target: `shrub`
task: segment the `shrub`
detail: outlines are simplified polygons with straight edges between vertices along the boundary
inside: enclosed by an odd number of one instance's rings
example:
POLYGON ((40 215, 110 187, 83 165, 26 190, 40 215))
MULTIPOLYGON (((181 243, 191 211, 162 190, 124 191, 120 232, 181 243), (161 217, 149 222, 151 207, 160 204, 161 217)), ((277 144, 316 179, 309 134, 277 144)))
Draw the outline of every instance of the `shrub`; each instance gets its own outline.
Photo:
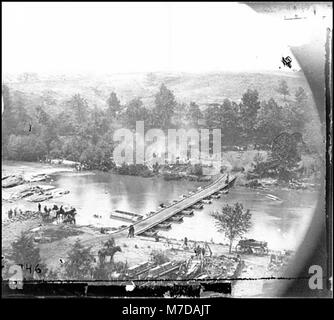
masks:
POLYGON ((169 259, 165 253, 161 251, 155 250, 153 250, 150 255, 151 260, 155 263, 159 265, 165 263, 169 261, 169 259))

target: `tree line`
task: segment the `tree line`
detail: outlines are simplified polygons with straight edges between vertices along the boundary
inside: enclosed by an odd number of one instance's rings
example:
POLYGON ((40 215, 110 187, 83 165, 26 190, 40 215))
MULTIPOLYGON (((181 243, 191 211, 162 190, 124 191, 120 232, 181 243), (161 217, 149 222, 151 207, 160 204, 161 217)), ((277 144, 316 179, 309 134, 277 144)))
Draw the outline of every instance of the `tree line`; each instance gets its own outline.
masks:
POLYGON ((48 113, 43 104, 28 109, 29 101, 29 96, 10 89, 7 85, 3 85, 3 100, 4 108, 2 122, 2 149, 4 158, 13 160, 36 161, 48 158, 64 158, 85 163, 92 169, 99 168, 111 169, 113 165, 111 160, 114 147, 113 134, 116 129, 123 127, 135 130, 136 121, 145 121, 145 129, 158 128, 165 130, 172 128, 188 127, 195 128, 222 129, 222 146, 246 146, 250 144, 254 144, 261 148, 268 146, 275 137, 283 131, 304 133, 307 120, 308 98, 304 89, 300 87, 294 93, 290 93, 286 82, 282 81, 276 90, 284 97, 284 105, 280 104, 272 98, 267 101, 260 101, 258 90, 248 89, 243 95, 239 103, 225 98, 222 103, 216 103, 201 107, 195 102, 187 104, 178 102, 172 91, 162 84, 154 97, 154 104, 153 108, 146 107, 140 98, 135 98, 123 105, 115 92, 111 92, 103 107, 95 105, 89 105, 86 99, 80 94, 76 94, 62 103, 59 112, 52 114, 48 113))

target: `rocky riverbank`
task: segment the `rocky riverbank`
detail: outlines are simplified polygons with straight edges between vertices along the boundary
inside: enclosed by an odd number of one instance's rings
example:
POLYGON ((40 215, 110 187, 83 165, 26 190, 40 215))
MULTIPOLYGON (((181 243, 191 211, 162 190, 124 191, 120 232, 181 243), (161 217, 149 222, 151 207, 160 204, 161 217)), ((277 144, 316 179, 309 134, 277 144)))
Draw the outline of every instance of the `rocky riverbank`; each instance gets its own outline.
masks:
POLYGON ((238 178, 237 185, 256 189, 279 188, 282 190, 287 190, 291 189, 298 190, 316 190, 320 188, 320 183, 316 183, 311 179, 290 180, 289 182, 281 181, 278 179, 271 178, 247 179, 246 174, 240 174, 238 178))
POLYGON ((37 203, 51 199, 60 197, 69 192, 68 190, 57 188, 52 185, 52 180, 50 176, 53 174, 63 172, 73 172, 73 168, 54 166, 49 164, 41 163, 20 162, 6 161, 2 167, 2 210, 4 214, 2 216, 2 221, 7 220, 7 213, 11 208, 11 210, 32 211, 36 210, 37 203))

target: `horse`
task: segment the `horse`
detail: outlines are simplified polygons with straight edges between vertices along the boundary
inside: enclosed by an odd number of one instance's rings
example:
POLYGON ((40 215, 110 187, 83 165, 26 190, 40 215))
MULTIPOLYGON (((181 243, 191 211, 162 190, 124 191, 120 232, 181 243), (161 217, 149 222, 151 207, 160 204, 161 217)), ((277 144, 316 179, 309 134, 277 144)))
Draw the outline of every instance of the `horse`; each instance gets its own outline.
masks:
POLYGON ((77 209, 73 208, 70 210, 65 212, 65 214, 66 216, 71 215, 72 216, 76 215, 76 210, 77 209))
POLYGON ((114 261, 113 260, 114 255, 118 252, 122 252, 121 247, 119 246, 116 246, 112 247, 105 247, 99 250, 98 253, 99 259, 102 264, 105 260, 106 256, 110 256, 110 262, 114 261))
POLYGON ((69 215, 68 217, 67 215, 63 221, 63 223, 75 224, 76 222, 75 218, 73 216, 69 215))
POLYGON ((59 224, 62 220, 63 222, 64 216, 63 211, 59 210, 57 210, 56 213, 56 219, 58 222, 59 224))

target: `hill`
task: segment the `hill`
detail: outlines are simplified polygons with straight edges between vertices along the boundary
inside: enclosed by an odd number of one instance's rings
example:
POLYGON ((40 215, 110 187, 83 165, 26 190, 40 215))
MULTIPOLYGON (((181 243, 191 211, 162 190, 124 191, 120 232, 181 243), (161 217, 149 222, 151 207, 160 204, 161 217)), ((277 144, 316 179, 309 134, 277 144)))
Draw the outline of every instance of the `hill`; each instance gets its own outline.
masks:
POLYGON ((173 91, 178 101, 186 103, 193 101, 203 106, 209 103, 220 103, 226 98, 236 101, 240 100, 244 92, 248 89, 257 89, 261 100, 267 100, 272 97, 277 101, 282 101, 282 97, 276 90, 280 80, 286 80, 292 96, 299 86, 304 87, 310 98, 311 94, 302 72, 285 72, 281 71, 274 73, 234 73, 230 72, 197 74, 183 73, 148 73, 101 75, 59 75, 55 76, 31 75, 9 76, 5 77, 4 83, 8 85, 11 90, 20 92, 24 95, 29 97, 32 105, 43 105, 51 111, 57 112, 57 106, 63 101, 68 99, 74 94, 79 93, 86 98, 90 106, 96 106, 105 107, 105 102, 111 92, 115 91, 123 104, 136 97, 141 97, 144 103, 148 107, 152 106, 155 94, 161 84, 165 83, 167 87, 173 91))

